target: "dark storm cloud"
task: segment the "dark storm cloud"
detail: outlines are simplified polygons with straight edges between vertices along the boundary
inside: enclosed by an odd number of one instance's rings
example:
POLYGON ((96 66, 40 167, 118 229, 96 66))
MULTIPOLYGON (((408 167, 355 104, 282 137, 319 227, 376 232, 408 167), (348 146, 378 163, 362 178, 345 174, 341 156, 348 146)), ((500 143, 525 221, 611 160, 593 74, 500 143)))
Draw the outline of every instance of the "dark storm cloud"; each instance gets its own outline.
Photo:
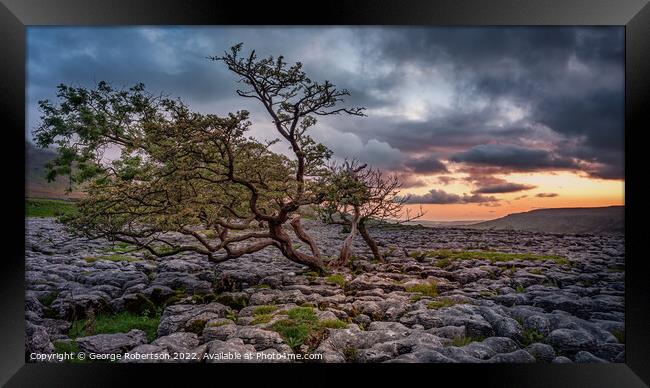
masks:
POLYGON ((450 193, 437 189, 432 189, 427 194, 419 195, 412 195, 407 198, 407 203, 414 204, 450 204, 485 203, 496 202, 499 200, 492 196, 485 196, 478 194, 469 195, 465 194, 461 195, 450 193))
POLYGON ((405 166, 410 169, 415 173, 423 174, 444 173, 448 173, 447 167, 438 159, 434 156, 428 156, 421 158, 416 158, 409 160, 405 162, 405 166))
POLYGON ((473 147, 466 151, 454 154, 450 159, 455 162, 460 162, 479 165, 494 166, 508 168, 517 171, 532 171, 544 169, 577 169, 579 167, 574 160, 560 156, 546 150, 540 149, 532 149, 510 144, 486 144, 473 147))
POLYGON ((389 170, 424 174, 446 172, 444 161, 450 159, 467 166, 494 166, 503 169, 531 171, 557 169, 583 171, 594 177, 617 180, 624 176, 623 151, 624 29, 620 27, 490 27, 382 28, 218 27, 108 28, 28 27, 28 128, 32 129, 37 120, 36 101, 53 97, 57 83, 71 83, 89 86, 103 79, 125 87, 143 81, 152 92, 182 97, 193 109, 220 114, 240 109, 251 110, 255 135, 269 133, 269 119, 258 104, 235 96, 236 80, 222 65, 205 59, 208 55, 220 55, 233 44, 244 41, 244 50, 255 49, 261 55, 284 55, 288 62, 301 61, 312 80, 329 80, 351 92, 345 104, 367 106, 368 118, 324 117, 320 123, 339 132, 329 137, 325 131, 314 137, 331 147, 338 157, 355 156, 389 170), (421 159, 418 155, 435 153, 435 158, 421 159))
POLYGON ((536 186, 532 185, 521 184, 506 182, 497 184, 480 187, 479 189, 473 191, 473 193, 488 194, 506 193, 510 193, 522 191, 529 190, 536 188, 536 186))

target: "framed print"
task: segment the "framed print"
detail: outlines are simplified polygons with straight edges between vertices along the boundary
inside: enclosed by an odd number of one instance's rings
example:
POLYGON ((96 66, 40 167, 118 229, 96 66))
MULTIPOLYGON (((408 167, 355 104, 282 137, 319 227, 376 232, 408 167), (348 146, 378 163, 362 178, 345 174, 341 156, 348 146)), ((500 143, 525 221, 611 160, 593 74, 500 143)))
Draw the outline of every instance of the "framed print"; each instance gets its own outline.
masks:
POLYGON ((634 387, 648 385, 648 272, 643 253, 640 179, 634 176, 649 95, 650 8, 646 1, 482 2, 345 2, 321 5, 317 13, 295 2, 245 7, 221 2, 2 1, 0 38, 4 49, 2 88, 7 188, 6 253, 3 263, 2 382, 10 386, 114 385, 144 372, 162 379, 229 374, 262 381, 301 374, 336 379, 343 372, 374 377, 419 375, 452 378, 460 385, 634 387))

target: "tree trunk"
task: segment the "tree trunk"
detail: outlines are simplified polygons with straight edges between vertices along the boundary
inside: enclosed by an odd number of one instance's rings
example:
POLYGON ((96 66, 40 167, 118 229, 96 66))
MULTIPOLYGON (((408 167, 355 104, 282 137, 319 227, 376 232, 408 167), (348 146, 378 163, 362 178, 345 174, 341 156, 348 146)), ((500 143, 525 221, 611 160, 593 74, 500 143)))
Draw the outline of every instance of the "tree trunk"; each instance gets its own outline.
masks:
POLYGON ((283 229, 281 223, 269 222, 269 231, 272 239, 273 239, 279 243, 279 248, 283 255, 288 259, 299 264, 305 265, 314 270, 320 273, 324 272, 322 260, 319 257, 307 255, 297 250, 293 247, 293 242, 290 236, 283 229))
POLYGON ((350 233, 344 241, 340 253, 339 258, 330 265, 337 266, 346 266, 352 253, 352 247, 353 241, 357 231, 360 217, 360 215, 357 209, 355 209, 355 213, 350 226, 350 233))
POLYGON ((380 251, 375 241, 371 236, 368 231, 365 225, 365 221, 361 220, 359 223, 359 230, 360 234, 372 252, 374 259, 384 263, 384 259, 380 252, 380 251))
POLYGON ((293 228, 294 232, 299 239, 309 245, 311 250, 314 257, 319 259, 321 258, 319 250, 317 245, 311 237, 303 230, 300 220, 299 216, 291 220, 290 224, 293 228))

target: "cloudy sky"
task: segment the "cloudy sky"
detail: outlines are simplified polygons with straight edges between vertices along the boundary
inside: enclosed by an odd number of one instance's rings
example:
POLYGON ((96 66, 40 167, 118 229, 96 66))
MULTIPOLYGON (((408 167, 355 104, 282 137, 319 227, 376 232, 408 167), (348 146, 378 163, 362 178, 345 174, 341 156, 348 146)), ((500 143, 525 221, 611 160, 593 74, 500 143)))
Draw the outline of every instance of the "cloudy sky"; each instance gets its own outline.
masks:
POLYGON ((153 92, 179 96, 198 112, 222 114, 241 109, 251 110, 254 125, 251 134, 260 139, 275 138, 269 119, 254 101, 236 96, 236 80, 221 63, 209 61, 206 56, 220 55, 232 45, 243 41, 245 50, 254 49, 261 55, 283 55, 288 62, 301 61, 312 80, 328 80, 352 93, 346 104, 367 107, 367 117, 322 117, 312 136, 332 149, 337 158, 354 157, 401 176, 405 194, 410 194, 413 207, 422 204, 430 220, 488 219, 537 208, 624 204, 624 29, 620 27, 567 28, 477 27, 412 28, 280 27, 266 28, 234 27, 118 27, 112 28, 28 27, 27 138, 38 122, 37 100, 54 98, 57 83, 91 86, 102 79, 118 86, 129 86, 141 81, 153 92))

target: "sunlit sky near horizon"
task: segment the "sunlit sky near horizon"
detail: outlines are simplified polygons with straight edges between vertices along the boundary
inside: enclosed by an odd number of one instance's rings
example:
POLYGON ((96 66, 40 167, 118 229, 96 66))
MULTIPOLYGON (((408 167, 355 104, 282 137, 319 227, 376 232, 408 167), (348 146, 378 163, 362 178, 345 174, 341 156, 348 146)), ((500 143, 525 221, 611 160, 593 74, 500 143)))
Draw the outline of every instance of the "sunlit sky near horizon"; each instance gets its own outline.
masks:
POLYGON ((283 55, 288 62, 301 61, 310 78, 320 81, 328 80, 351 93, 345 104, 366 107, 367 117, 338 116, 321 118, 311 136, 333 150, 336 159, 355 158, 402 177, 404 194, 411 194, 412 206, 424 206, 426 220, 481 220, 538 208, 624 205, 624 27, 197 27, 27 27, 27 140, 39 121, 38 99, 55 100, 56 86, 61 83, 91 87, 103 79, 121 87, 143 82, 151 92, 181 97, 195 111, 220 114, 243 109, 250 110, 253 123, 251 135, 263 140, 275 138, 270 119, 254 101, 236 96, 236 78, 221 64, 207 60, 206 56, 219 55, 236 43, 243 42, 245 51, 255 49, 260 56, 283 55))

